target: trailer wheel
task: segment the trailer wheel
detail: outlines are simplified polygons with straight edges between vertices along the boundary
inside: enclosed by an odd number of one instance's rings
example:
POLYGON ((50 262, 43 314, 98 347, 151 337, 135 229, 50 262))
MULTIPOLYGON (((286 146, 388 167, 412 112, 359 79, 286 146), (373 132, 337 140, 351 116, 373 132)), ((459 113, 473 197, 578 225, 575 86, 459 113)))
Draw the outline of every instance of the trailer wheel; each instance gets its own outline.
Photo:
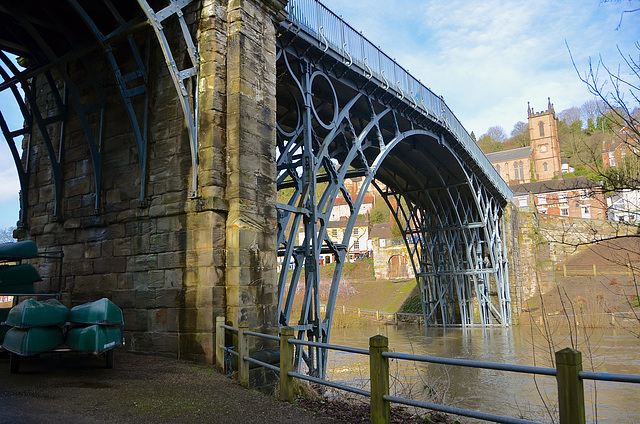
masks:
POLYGON ((20 365, 21 359, 19 355, 12 353, 10 355, 10 372, 13 373, 18 373, 20 365))
POLYGON ((111 369, 113 368, 114 364, 114 349, 107 351, 105 355, 106 357, 106 368, 111 369))

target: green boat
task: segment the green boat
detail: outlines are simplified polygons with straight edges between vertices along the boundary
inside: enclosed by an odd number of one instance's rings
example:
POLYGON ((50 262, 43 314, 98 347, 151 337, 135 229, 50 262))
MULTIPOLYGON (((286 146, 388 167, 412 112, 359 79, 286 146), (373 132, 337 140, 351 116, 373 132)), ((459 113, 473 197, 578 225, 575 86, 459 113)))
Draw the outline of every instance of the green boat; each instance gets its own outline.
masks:
POLYGON ((122 344, 122 332, 120 327, 116 326, 92 325, 85 327, 74 327, 70 328, 67 334, 66 345, 70 348, 78 351, 96 354, 101 354, 116 348, 122 344))
POLYGON ((69 319, 72 323, 89 324, 122 325, 123 323, 123 317, 122 310, 107 298, 102 298, 102 299, 92 302, 76 306, 70 309, 69 319))
POLYGON ((42 281, 42 278, 36 268, 29 264, 21 264, 17 265, 6 265, 0 266, 0 290, 13 285, 20 285, 42 281))
POLYGON ((23 242, 0 243, 0 260, 7 261, 14 261, 31 258, 34 258, 38 256, 38 250, 35 242, 31 241, 21 241, 23 242))
POLYGON ((33 299, 26 299, 11 309, 6 320, 7 325, 20 328, 24 328, 50 326, 62 325, 66 323, 69 316, 69 311, 67 307, 55 299, 50 299, 43 301, 37 301, 33 299))
POLYGON ((6 332, 2 347, 11 353, 22 356, 32 356, 60 346, 64 343, 62 331, 61 327, 35 327, 27 329, 11 328, 6 332))

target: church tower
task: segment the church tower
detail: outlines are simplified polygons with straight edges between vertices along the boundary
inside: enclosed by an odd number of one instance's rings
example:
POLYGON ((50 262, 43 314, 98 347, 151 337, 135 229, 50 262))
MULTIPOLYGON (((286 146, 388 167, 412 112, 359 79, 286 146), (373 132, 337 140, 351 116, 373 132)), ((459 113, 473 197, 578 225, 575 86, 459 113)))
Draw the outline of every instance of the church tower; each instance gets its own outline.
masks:
POLYGON ((528 118, 534 177, 538 181, 543 181, 552 179, 555 177, 562 178, 562 173, 560 151, 555 113, 549 97, 548 102, 548 110, 535 113, 528 102, 528 118))

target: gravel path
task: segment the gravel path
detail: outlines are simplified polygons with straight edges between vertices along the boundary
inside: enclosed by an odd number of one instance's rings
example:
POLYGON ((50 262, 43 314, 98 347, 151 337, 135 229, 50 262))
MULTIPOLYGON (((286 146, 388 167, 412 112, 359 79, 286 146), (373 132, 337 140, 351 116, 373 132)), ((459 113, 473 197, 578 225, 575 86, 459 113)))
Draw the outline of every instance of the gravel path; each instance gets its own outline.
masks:
POLYGON ((55 422, 78 423, 200 423, 265 424, 288 423, 304 424, 311 423, 345 423, 338 420, 299 408, 253 390, 248 390, 210 368, 188 362, 165 358, 137 355, 117 349, 114 369, 106 369, 104 358, 78 354, 46 354, 36 358, 26 358, 22 361, 18 375, 9 373, 9 359, 4 355, 0 357, 0 423, 48 423, 55 422))

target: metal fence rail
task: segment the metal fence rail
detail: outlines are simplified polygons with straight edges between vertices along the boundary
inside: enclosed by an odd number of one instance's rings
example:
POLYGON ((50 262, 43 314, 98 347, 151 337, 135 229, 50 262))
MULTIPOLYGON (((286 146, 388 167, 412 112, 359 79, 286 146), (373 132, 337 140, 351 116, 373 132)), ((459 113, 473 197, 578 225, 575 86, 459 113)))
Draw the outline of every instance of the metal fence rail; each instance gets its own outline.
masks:
POLYGON ((280 374, 279 396, 281 400, 293 402, 293 379, 295 378, 365 396, 370 398, 370 418, 372 424, 388 424, 390 420, 390 402, 484 420, 484 421, 509 424, 541 424, 536 422, 517 418, 497 415, 389 395, 389 359, 393 359, 521 373, 556 377, 558 392, 559 424, 585 424, 584 392, 583 380, 591 380, 640 384, 640 375, 605 373, 582 371, 582 360, 580 352, 567 348, 555 353, 557 368, 548 368, 451 358, 436 357, 388 351, 388 339, 383 336, 370 337, 369 349, 364 349, 295 339, 293 327, 281 327, 280 337, 249 331, 246 322, 241 322, 238 328, 226 325, 223 317, 217 317, 216 322, 216 362, 219 367, 224 368, 225 352, 238 358, 238 373, 241 384, 249 388, 249 363, 254 363, 280 374), (370 391, 302 374, 294 371, 294 350, 296 346, 311 346, 370 356, 370 391), (280 366, 278 367, 250 357, 248 353, 248 336, 280 341, 280 366), (226 330, 238 335, 235 351, 224 344, 226 330))
POLYGON ((376 80, 380 86, 393 93, 399 98, 412 104, 414 108, 441 124, 451 132, 465 151, 480 165, 486 177, 505 199, 513 200, 513 193, 497 172, 458 119, 449 108, 441 97, 434 93, 405 69, 337 15, 317 0, 289 0, 287 7, 288 16, 287 21, 297 31, 303 31, 317 41, 319 48, 325 51, 330 50, 341 57, 346 65, 357 67, 366 78, 376 80))

